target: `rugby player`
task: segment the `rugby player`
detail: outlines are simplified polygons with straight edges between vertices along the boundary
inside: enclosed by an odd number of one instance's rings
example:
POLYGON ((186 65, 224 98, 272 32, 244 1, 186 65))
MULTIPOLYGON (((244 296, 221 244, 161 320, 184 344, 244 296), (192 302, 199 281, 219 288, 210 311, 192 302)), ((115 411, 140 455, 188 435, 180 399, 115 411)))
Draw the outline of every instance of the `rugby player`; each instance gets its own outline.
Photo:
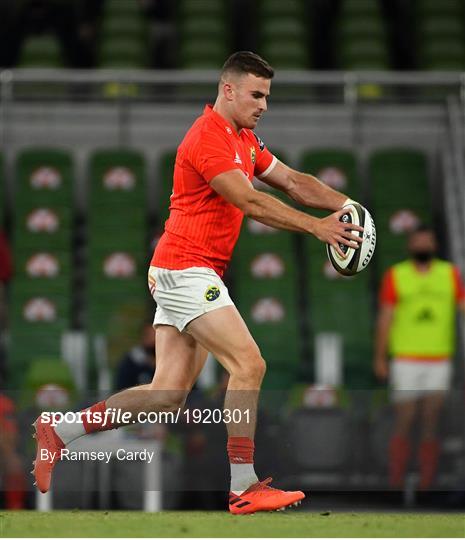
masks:
POLYGON ((273 70, 267 62, 252 52, 237 52, 227 59, 222 70, 215 104, 208 106, 187 132, 177 151, 169 215, 164 233, 156 247, 148 275, 149 287, 157 306, 154 322, 156 330, 156 370, 152 383, 125 390, 89 408, 95 421, 84 419, 83 423, 61 423, 54 428, 40 416, 35 423, 38 450, 34 470, 38 488, 44 493, 49 489, 53 467, 57 460, 40 461, 42 447, 55 452, 83 434, 114 428, 114 424, 98 420, 109 407, 137 415, 142 411, 172 411, 182 407, 205 362, 209 350, 230 375, 224 406, 225 410, 244 412, 239 423, 229 422, 227 450, 231 467, 229 510, 234 515, 281 509, 299 503, 305 496, 301 491, 285 491, 271 487, 271 478, 260 482, 254 471, 254 438, 258 397, 266 366, 259 349, 230 297, 222 279, 238 237, 244 215, 272 227, 314 235, 322 242, 330 244, 343 256, 341 245, 358 247, 361 240, 353 231, 363 231, 353 224, 351 231, 338 219, 345 213, 341 208, 350 201, 347 196, 331 189, 313 176, 293 170, 273 156, 254 130, 262 115, 266 112, 273 70), (307 207, 326 209, 333 212, 322 220, 295 209, 268 194, 254 189, 252 182, 254 176, 287 194, 290 198, 307 207))

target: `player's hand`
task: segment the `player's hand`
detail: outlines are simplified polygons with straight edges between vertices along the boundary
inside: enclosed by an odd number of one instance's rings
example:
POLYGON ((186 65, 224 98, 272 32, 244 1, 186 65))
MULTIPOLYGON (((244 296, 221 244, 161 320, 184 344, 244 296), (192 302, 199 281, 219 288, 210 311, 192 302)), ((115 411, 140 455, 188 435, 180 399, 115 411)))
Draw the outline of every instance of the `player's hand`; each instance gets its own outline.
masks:
POLYGON ((386 359, 387 358, 375 358, 373 368, 374 366, 374 371, 376 378, 382 382, 386 381, 388 377, 389 370, 388 369, 388 363, 386 359))
POLYGON ((332 246, 338 253, 341 257, 345 258, 345 255, 340 246, 342 244, 352 248, 358 248, 362 241, 362 237, 354 235, 351 231, 359 231, 363 233, 363 227, 353 224, 344 223, 340 221, 341 216, 348 212, 345 209, 341 209, 336 212, 324 218, 318 220, 315 229, 314 234, 319 240, 332 246))

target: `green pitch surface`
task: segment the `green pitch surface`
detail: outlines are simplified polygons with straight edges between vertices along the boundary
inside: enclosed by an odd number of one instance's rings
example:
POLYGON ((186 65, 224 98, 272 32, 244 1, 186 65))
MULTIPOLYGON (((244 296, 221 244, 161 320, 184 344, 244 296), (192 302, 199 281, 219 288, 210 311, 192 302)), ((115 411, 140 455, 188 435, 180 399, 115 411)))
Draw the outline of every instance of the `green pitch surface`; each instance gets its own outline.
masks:
POLYGON ((58 511, 51 513, 21 512, 0 512, 0 537, 186 537, 390 537, 465 537, 465 514, 390 514, 368 513, 331 513, 327 515, 297 511, 289 511, 285 513, 270 513, 247 516, 232 516, 225 512, 163 512, 152 514, 137 512, 114 512, 58 511))

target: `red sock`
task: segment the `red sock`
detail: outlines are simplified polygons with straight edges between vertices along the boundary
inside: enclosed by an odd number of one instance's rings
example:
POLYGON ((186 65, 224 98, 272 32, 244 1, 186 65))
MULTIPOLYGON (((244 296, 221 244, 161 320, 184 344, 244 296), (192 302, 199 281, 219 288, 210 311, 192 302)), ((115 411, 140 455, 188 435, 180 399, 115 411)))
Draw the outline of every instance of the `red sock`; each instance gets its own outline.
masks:
POLYGON ((436 472, 438 463, 440 447, 438 441, 434 439, 422 441, 419 448, 418 456, 420 472, 420 483, 419 485, 420 489, 428 489, 431 485, 434 479, 436 472))
POLYGON ((394 434, 390 441, 389 450, 389 478, 390 486, 394 488, 400 488, 403 484, 411 449, 408 439, 394 434))
POLYGON ((86 413, 88 411, 90 413, 82 415, 83 424, 86 434, 91 433, 99 431, 104 431, 113 429, 115 427, 111 421, 111 415, 106 416, 105 412, 107 408, 105 401, 101 401, 82 411, 82 412, 86 413))
POLYGON ((24 509, 25 505, 26 489, 26 482, 24 473, 20 472, 10 473, 5 476, 5 501, 6 509, 11 510, 15 510, 24 509))
POLYGON ((229 437, 227 444, 227 450, 229 458, 230 463, 237 464, 253 464, 254 460, 254 442, 252 439, 245 437, 229 437))

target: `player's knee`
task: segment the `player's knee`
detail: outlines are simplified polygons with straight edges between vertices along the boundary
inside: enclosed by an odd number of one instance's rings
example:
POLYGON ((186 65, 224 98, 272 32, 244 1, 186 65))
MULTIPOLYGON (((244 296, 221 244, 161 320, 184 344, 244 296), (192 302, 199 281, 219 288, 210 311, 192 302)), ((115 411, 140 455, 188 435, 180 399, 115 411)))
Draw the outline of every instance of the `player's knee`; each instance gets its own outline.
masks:
POLYGON ((263 358, 258 350, 252 354, 248 356, 241 362, 235 375, 240 378, 246 381, 255 382, 261 382, 265 374, 266 370, 266 364, 263 358))

